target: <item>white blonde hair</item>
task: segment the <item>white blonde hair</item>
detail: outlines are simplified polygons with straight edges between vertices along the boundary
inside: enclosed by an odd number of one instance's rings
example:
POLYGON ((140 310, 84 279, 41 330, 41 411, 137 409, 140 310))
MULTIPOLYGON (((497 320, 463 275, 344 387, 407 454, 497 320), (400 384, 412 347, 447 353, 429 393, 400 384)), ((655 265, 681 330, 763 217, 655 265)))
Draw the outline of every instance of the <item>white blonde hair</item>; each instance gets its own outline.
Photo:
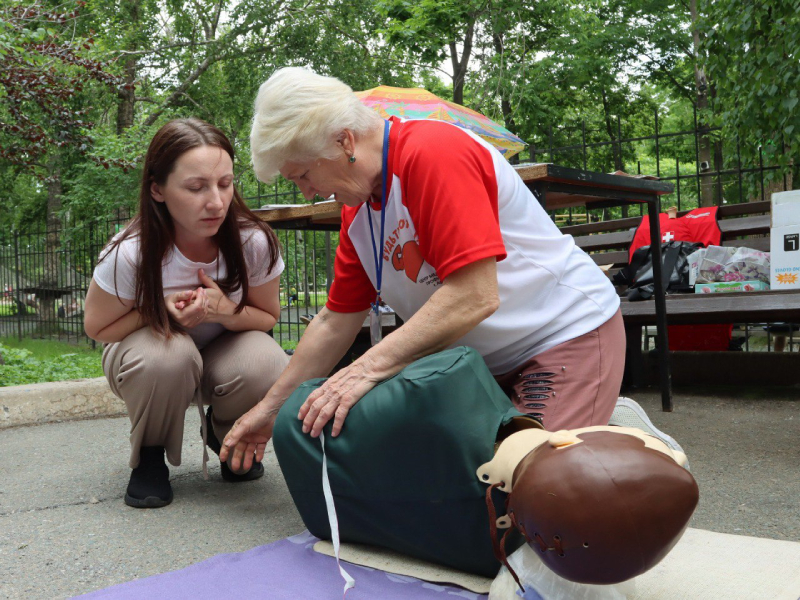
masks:
POLYGON ((275 176, 287 161, 303 162, 323 158, 336 158, 335 143, 339 135, 346 129, 351 130, 357 138, 374 129, 381 121, 380 117, 371 109, 363 105, 354 94, 352 89, 337 78, 319 75, 307 69, 296 67, 286 67, 278 70, 261 85, 255 101, 250 140, 252 160, 256 176, 263 181, 268 181, 275 176))

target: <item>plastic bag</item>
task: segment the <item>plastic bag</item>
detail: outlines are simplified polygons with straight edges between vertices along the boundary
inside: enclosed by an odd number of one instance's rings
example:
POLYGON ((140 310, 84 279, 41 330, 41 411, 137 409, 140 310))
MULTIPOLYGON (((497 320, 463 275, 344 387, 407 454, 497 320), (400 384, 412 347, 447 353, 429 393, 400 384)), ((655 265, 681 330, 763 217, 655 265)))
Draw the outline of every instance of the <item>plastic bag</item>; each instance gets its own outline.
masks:
POLYGON ((736 248, 736 251, 725 265, 722 274, 723 278, 721 281, 731 282, 732 281, 752 281, 756 280, 769 283, 770 279, 770 256, 768 252, 763 252, 744 247, 736 248))
POLYGON ((517 574, 526 591, 524 596, 506 567, 502 568, 490 587, 489 600, 518 600, 522 598, 526 600, 604 600, 624 600, 635 595, 635 579, 612 585, 593 585, 576 583, 564 579, 548 568, 527 544, 523 545, 508 557, 508 562, 517 574))
POLYGON ((700 248, 688 256, 687 259, 689 266, 689 285, 694 286, 698 281, 700 265, 702 262, 707 252, 707 248, 700 248))
POLYGON ((716 246, 710 246, 706 249, 706 253, 700 264, 696 283, 710 283, 720 281, 725 281, 724 277, 725 273, 725 266, 736 252, 736 248, 716 246))

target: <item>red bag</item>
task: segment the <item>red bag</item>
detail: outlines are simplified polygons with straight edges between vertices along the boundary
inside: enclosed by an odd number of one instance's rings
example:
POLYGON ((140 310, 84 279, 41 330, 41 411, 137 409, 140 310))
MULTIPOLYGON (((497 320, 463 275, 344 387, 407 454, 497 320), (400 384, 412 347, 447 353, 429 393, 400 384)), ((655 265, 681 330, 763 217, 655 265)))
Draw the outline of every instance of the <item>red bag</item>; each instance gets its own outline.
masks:
MULTIPOLYGON (((662 242, 678 241, 699 242, 705 247, 721 244, 721 232, 717 220, 717 207, 709 207, 695 209, 680 217, 670 219, 668 213, 660 213, 659 220, 662 242)), ((638 248, 650 245, 650 229, 649 218, 643 217, 641 222, 637 229, 629 249, 629 263, 638 248)))
POLYGON ((669 351, 725 351, 729 350, 732 334, 733 324, 708 324, 706 325, 676 325, 668 327, 669 351))
MULTIPOLYGON (((721 232, 717 219, 718 206, 693 209, 681 217, 672 218, 666 213, 659 214, 659 223, 663 242, 676 241, 699 242, 705 247, 721 244, 721 232)), ((669 351, 728 351, 732 335, 733 324, 708 324, 710 325, 668 326, 669 351)), ((629 250, 629 262, 637 248, 650 245, 650 226, 648 217, 643 217, 642 221, 637 229, 629 250)))

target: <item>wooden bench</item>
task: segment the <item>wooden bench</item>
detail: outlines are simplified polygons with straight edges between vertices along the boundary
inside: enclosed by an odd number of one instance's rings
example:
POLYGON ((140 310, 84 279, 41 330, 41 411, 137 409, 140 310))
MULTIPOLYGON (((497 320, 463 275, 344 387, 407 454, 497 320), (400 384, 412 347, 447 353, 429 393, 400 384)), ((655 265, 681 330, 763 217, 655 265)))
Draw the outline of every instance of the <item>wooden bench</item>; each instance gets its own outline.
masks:
MULTIPOLYGON (((721 323, 745 323, 791 321, 800 322, 800 290, 786 291, 770 291, 759 292, 710 294, 671 294, 666 297, 667 318, 669 325, 683 325, 721 323)), ((562 232, 573 235, 577 245, 589 253, 598 266, 609 265, 612 274, 628 262, 628 249, 642 217, 632 217, 563 227, 562 232)), ((749 248, 769 252, 770 214, 770 201, 755 202, 721 206, 718 212, 723 245, 749 248)), ((639 375, 643 372, 642 327, 656 324, 655 304, 652 300, 629 302, 623 296, 621 305, 628 344, 628 356, 626 362, 626 380, 633 385, 642 383, 639 375)), ((626 290, 618 288, 621 295, 626 290)), ((689 211, 682 211, 679 216, 689 211)))

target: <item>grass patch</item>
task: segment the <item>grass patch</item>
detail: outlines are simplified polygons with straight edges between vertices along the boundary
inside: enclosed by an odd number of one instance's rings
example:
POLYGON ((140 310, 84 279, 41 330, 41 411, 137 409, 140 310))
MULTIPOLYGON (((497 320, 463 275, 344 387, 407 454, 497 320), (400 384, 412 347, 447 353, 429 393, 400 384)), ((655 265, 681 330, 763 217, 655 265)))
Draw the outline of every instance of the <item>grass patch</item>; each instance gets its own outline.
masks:
POLYGON ((0 303, 0 316, 12 316, 17 314, 17 308, 15 304, 4 303, 0 303))
MULTIPOLYGON (((298 305, 301 307, 323 307, 328 300, 328 296, 327 292, 310 292, 307 297, 304 292, 300 291, 296 302, 292 300, 292 308, 298 305)), ((283 307, 288 307, 288 295, 283 289, 280 294, 280 302, 283 307)))
POLYGON ((103 376, 101 358, 102 352, 100 348, 93 349, 82 346, 75 346, 62 342, 46 340, 28 339, 19 340, 11 338, 0 339, 0 352, 5 364, 0 365, 0 386, 17 385, 103 376))
POLYGON ((307 326, 303 323, 299 324, 279 323, 273 328, 272 333, 273 337, 284 350, 293 350, 296 348, 300 338, 305 331, 307 326))
POLYGON ((298 341, 289 339, 285 339, 280 342, 281 348, 285 350, 295 350, 298 344, 298 341))

